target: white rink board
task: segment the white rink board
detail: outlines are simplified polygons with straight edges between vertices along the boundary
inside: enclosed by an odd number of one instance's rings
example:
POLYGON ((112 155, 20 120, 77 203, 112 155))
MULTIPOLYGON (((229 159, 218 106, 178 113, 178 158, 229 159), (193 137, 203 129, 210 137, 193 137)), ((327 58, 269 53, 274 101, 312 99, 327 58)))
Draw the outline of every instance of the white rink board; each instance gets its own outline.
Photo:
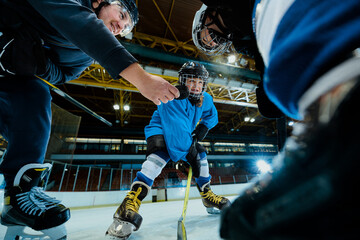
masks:
MULTIPOLYGON (((45 192, 50 196, 62 201, 62 205, 63 204, 68 207, 88 207, 97 206, 112 205, 116 205, 122 202, 128 191, 95 191, 93 192, 45 192)), ((211 187, 214 192, 219 195, 237 195, 249 186, 250 183, 246 183, 244 184, 235 184, 215 185, 211 187)), ((167 188, 167 197, 168 201, 175 200, 180 200, 184 198, 185 194, 185 187, 181 188, 167 188)), ((190 188, 189 198, 200 198, 199 192, 195 186, 190 188)), ((152 202, 152 197, 157 194, 157 189, 152 189, 150 195, 149 193, 143 202, 152 202)), ((0 190, 0 212, 2 208, 3 198, 3 190, 0 190)))

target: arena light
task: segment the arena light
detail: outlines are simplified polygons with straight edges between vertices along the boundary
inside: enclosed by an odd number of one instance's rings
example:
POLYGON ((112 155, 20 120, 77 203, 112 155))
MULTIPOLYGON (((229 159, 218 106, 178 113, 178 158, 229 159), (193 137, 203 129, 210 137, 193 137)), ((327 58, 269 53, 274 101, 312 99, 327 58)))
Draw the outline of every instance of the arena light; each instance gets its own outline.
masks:
POLYGON ((119 110, 120 108, 119 104, 114 104, 113 106, 114 110, 119 110))
POLYGON ((269 165, 266 161, 262 160, 258 160, 256 163, 256 165, 261 173, 265 173, 271 171, 271 168, 270 163, 269 165))
POLYGON ((123 111, 129 111, 130 110, 130 106, 128 105, 124 105, 123 109, 125 110, 123 111))
POLYGON ((233 55, 230 55, 227 57, 228 63, 234 63, 236 60, 236 56, 232 54, 233 55))

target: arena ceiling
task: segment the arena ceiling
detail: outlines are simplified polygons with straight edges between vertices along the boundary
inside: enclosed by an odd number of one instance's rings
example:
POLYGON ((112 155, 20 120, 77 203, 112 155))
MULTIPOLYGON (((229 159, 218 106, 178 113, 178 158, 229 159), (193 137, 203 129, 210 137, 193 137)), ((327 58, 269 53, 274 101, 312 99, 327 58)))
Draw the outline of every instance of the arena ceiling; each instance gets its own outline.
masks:
MULTIPOLYGON (((259 114, 256 103, 255 88, 260 79, 259 74, 256 69, 254 61, 246 56, 236 54, 236 62, 231 64, 227 63, 227 53, 223 56, 210 58, 200 53, 193 44, 191 32, 193 17, 202 4, 201 0, 136 0, 139 10, 139 22, 130 37, 118 39, 139 61, 142 66, 150 73, 160 75, 170 82, 175 84, 177 80, 177 71, 186 60, 195 60, 205 64, 211 75, 209 86, 207 90, 213 97, 219 114, 219 124, 210 132, 210 136, 231 141, 275 142, 276 136, 276 121, 264 118, 259 114)), ((73 114, 81 116, 81 121, 79 133, 79 137, 125 137, 144 138, 143 129, 149 122, 152 114, 156 108, 154 104, 142 96, 133 86, 123 79, 113 80, 99 64, 92 64, 79 78, 59 87, 62 90, 112 123, 112 128, 82 110, 53 93, 53 102, 57 105, 73 114), (120 104, 120 110, 114 110, 113 104, 120 104), (124 105, 130 105, 130 111, 123 110, 124 105)))

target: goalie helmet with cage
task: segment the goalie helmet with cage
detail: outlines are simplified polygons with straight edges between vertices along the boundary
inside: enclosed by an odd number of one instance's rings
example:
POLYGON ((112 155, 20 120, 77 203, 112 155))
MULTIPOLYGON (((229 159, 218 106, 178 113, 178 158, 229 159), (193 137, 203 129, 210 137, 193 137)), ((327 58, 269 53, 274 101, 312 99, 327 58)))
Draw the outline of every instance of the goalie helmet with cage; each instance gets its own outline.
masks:
POLYGON ((192 35, 193 41, 196 47, 207 55, 220 55, 227 51, 231 47, 232 43, 233 34, 225 27, 221 24, 219 16, 219 11, 215 8, 211 8, 203 4, 201 8, 197 11, 194 17, 192 29, 192 35), (217 31, 210 26, 215 24, 220 31, 217 31))
MULTIPOLYGON (((134 0, 104 0, 104 1, 100 3, 99 7, 95 8, 95 13, 98 15, 100 12, 101 8, 107 5, 117 5, 119 6, 119 10, 122 14, 122 15, 125 19, 128 18, 129 20, 125 25, 123 30, 119 34, 123 37, 131 32, 134 27, 137 23, 139 19, 138 18, 138 9, 134 0)), ((92 0, 95 1, 97 0, 92 0)))
POLYGON ((188 61, 190 62, 187 62, 180 68, 179 73, 179 84, 187 87, 189 91, 189 100, 191 100, 198 101, 206 90, 209 74, 205 67, 201 64, 193 61, 188 61))

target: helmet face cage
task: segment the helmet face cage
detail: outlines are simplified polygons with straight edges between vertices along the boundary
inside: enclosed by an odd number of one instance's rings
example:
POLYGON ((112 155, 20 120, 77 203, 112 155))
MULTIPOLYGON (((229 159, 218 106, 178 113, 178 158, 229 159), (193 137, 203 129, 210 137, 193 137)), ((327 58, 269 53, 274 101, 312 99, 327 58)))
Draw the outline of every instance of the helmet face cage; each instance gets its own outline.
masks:
POLYGON ((207 10, 206 12, 207 8, 204 4, 199 11, 195 14, 195 17, 193 23, 193 31, 192 33, 193 41, 196 47, 207 55, 218 55, 222 54, 229 49, 232 43, 231 38, 231 33, 227 36, 216 31, 214 29, 208 28, 208 25, 215 24, 214 20, 209 24, 205 24, 206 19, 208 15, 207 10))
POLYGON ((193 62, 188 62, 183 65, 179 72, 179 84, 182 85, 187 86, 187 87, 189 91, 189 99, 199 100, 205 91, 206 91, 209 74, 205 67, 201 64, 193 62))
POLYGON ((137 23, 138 21, 138 10, 136 5, 134 1, 132 0, 114 0, 116 1, 111 1, 111 4, 115 4, 119 6, 120 10, 120 12, 129 18, 129 22, 125 25, 123 30, 120 32, 120 36, 124 37, 125 35, 129 34, 137 23))

